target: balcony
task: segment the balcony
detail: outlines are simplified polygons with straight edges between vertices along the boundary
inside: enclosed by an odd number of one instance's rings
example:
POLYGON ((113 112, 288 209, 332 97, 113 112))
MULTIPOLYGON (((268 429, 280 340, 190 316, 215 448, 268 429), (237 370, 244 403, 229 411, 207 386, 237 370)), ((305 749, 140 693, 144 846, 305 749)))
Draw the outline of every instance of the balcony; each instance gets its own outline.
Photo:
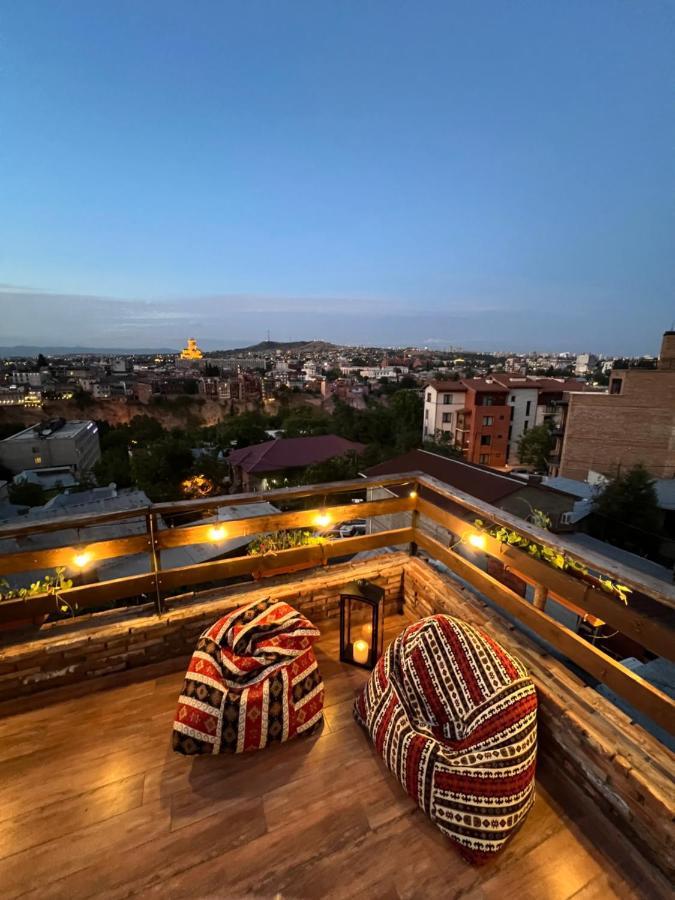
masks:
POLYGON ((98 540, 4 553, 0 570, 6 575, 87 561, 81 580, 91 576, 99 560, 146 555, 146 571, 116 579, 78 584, 52 595, 0 603, 0 622, 49 614, 51 619, 32 635, 5 639, 0 655, 0 729, 3 765, 0 855, 2 895, 76 898, 97 895, 348 897, 480 897, 501 894, 540 898, 666 896, 673 869, 671 754, 636 718, 672 734, 674 719, 671 699, 551 615, 551 602, 619 630, 652 653, 672 660, 675 597, 668 586, 567 545, 563 540, 415 472, 396 476, 194 501, 2 529, 0 541, 27 542, 37 534, 99 534, 98 540), (540 701, 538 795, 533 812, 500 858, 481 870, 468 866, 399 789, 350 715, 354 696, 367 675, 338 662, 337 599, 341 585, 357 577, 373 580, 385 588, 387 638, 392 638, 412 619, 442 611, 483 627, 525 662, 537 686, 540 701), (169 734, 185 663, 199 633, 225 610, 259 596, 284 597, 308 614, 323 631, 317 654, 326 685, 325 724, 320 735, 245 756, 186 759, 169 751, 169 734), (226 521, 227 538, 323 524, 368 519, 371 533, 262 555, 243 555, 169 568, 169 550, 224 539, 209 520, 217 509, 261 502, 273 502, 280 512, 226 521), (498 536, 500 528, 576 561, 585 571, 558 569, 498 536), (599 681, 632 706, 627 715, 594 688, 599 681), (600 588, 599 577, 629 587, 628 603, 600 588), (135 521, 135 533, 102 540, 101 529, 135 521), (512 589, 516 578, 529 588, 524 592, 512 589))

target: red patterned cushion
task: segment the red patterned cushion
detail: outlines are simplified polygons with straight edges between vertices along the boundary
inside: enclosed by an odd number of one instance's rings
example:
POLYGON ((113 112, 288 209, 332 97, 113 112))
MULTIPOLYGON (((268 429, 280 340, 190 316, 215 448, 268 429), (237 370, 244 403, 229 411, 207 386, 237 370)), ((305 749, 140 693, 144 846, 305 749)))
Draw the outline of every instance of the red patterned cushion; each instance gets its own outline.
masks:
POLYGON ((409 626, 387 649, 355 704, 355 717, 366 728, 385 763, 423 810, 473 863, 483 863, 497 853, 523 821, 534 800, 534 779, 536 755, 536 690, 523 665, 481 630, 449 616, 435 615, 409 626))
POLYGON ((282 742, 313 729, 321 722, 323 707, 323 685, 312 645, 320 634, 311 622, 286 603, 267 599, 246 605, 231 612, 202 633, 189 665, 174 722, 173 749, 187 755, 245 751, 263 748, 271 741, 282 742))

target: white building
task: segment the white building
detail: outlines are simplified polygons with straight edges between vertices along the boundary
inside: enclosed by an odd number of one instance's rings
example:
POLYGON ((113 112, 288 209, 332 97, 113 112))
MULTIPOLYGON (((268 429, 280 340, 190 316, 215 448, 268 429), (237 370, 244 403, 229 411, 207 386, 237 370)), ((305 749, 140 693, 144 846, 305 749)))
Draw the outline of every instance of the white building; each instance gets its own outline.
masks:
POLYGON ((456 387, 451 389, 447 387, 441 390, 430 384, 426 386, 424 401, 423 432, 423 440, 434 440, 439 438, 445 431, 453 435, 457 424, 457 414, 465 409, 466 388, 457 380, 456 387))
POLYGON ((597 357, 593 354, 586 353, 577 355, 575 366, 575 375, 587 375, 593 370, 597 363, 597 357))

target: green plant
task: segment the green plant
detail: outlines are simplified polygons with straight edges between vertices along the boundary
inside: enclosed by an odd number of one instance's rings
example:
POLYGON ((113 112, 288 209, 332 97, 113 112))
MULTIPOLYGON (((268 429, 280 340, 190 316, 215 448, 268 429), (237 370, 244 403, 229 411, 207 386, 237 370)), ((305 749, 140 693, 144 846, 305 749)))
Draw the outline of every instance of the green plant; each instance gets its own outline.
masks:
POLYGON ((250 543, 248 549, 248 555, 257 555, 274 554, 281 551, 302 546, 319 545, 326 543, 328 539, 314 534, 310 531, 301 529, 294 529, 290 530, 283 530, 260 536, 250 543))
POLYGON ((60 612, 74 614, 72 607, 59 595, 61 591, 67 590, 73 586, 73 580, 65 577, 66 567, 57 567, 52 575, 47 575, 41 580, 34 581, 28 588, 10 589, 6 580, 0 580, 0 602, 5 601, 19 599, 25 600, 31 597, 46 594, 55 596, 59 604, 58 608, 60 612))
POLYGON ((597 577, 593 576, 585 565, 554 548, 532 540, 522 535, 517 532, 496 524, 488 525, 478 518, 474 523, 475 527, 502 543, 515 547, 532 557, 541 560, 556 569, 586 576, 593 579, 605 592, 615 595, 627 606, 628 596, 632 591, 629 587, 613 581, 601 575, 597 577))

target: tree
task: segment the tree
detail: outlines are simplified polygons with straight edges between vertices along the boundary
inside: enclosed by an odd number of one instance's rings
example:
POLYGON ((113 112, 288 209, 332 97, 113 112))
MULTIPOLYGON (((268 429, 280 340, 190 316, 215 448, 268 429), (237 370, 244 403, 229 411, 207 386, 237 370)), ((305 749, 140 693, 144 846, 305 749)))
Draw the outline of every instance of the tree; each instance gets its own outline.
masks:
POLYGON ((151 500, 158 502, 182 499, 181 482, 191 474, 193 462, 191 451, 186 442, 173 436, 167 436, 145 447, 135 449, 131 461, 131 470, 133 478, 138 487, 146 493, 151 500))
POLYGON ((546 424, 541 424, 523 433, 518 444, 518 457, 521 464, 534 466, 537 471, 546 471, 548 460, 554 445, 554 439, 550 427, 546 424))
POLYGON ((324 435, 331 432, 331 420, 327 415, 317 412, 310 408, 306 408, 291 413, 283 419, 282 426, 285 437, 294 437, 314 435, 324 435))
POLYGON ((594 501, 593 510, 597 517, 592 527, 594 535, 615 545, 636 553, 658 557, 662 534, 661 518, 653 479, 643 465, 639 464, 609 482, 594 501))

